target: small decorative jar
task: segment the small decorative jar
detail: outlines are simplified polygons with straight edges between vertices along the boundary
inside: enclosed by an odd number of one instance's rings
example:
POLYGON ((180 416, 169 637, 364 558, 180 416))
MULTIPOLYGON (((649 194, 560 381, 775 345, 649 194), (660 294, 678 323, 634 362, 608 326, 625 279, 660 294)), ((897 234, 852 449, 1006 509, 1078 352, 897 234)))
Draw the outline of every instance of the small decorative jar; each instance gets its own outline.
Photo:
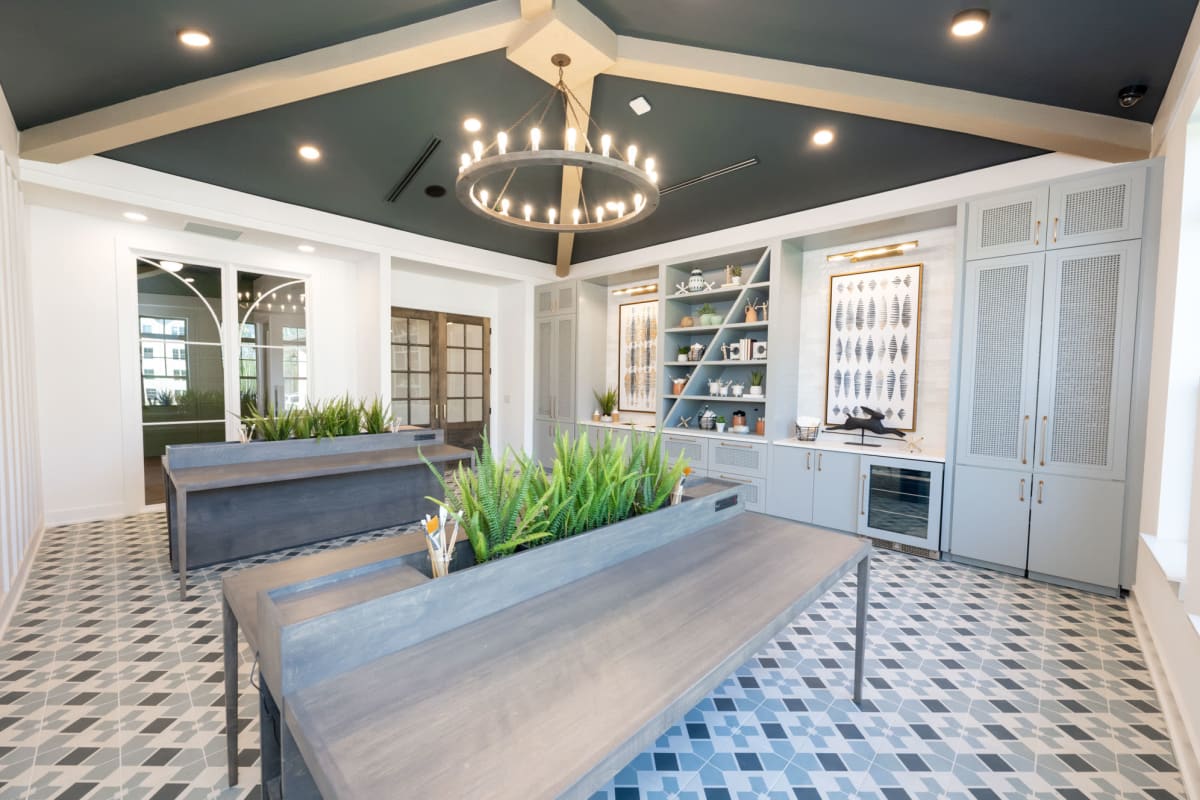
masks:
POLYGON ((707 404, 699 416, 699 427, 703 430, 714 430, 717 415, 707 404))
POLYGON ((761 436, 765 434, 765 419, 760 417, 756 420, 755 431, 756 435, 761 436))
POLYGON ((692 327, 696 324, 695 319, 691 316, 684 316, 680 322, 680 327, 687 328, 692 327))
POLYGON ((594 422, 600 422, 602 418, 600 411, 597 409, 593 411, 592 420, 594 422))
POLYGON ((706 287, 703 272, 699 269, 693 269, 689 275, 688 284, 688 290, 691 292, 697 292, 704 291, 706 287))
POLYGON ((731 388, 732 396, 735 397, 742 397, 745 389, 744 384, 740 383, 733 383, 730 388, 731 388))
POLYGON ((732 424, 734 428, 737 428, 746 426, 746 415, 744 411, 740 410, 735 410, 732 415, 732 424))

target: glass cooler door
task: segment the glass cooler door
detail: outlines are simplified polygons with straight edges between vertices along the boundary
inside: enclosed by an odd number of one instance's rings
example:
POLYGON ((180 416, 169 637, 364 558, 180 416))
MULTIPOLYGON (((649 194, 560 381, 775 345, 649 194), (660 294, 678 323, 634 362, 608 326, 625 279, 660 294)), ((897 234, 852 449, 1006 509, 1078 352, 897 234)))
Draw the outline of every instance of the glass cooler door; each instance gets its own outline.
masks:
POLYGON ((859 533, 885 540, 929 550, 939 550, 943 465, 939 463, 895 458, 865 457, 861 459, 859 533))

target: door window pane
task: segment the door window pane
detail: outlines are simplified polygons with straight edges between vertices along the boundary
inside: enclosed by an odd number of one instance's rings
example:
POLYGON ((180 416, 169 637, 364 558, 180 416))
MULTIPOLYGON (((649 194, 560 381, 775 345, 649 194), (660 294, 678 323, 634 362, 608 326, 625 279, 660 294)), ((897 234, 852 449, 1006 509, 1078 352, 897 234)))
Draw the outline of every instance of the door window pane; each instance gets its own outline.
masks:
POLYGON ((452 423, 460 423, 464 421, 464 401, 461 399, 451 399, 447 401, 447 411, 446 409, 447 422, 452 423))
POLYGON ((409 341, 413 344, 429 345, 431 343, 430 334, 430 324, 429 320, 413 318, 409 320, 409 341))
POLYGON ((404 425, 412 424, 409 421, 409 405, 407 401, 393 401, 392 406, 392 414, 397 424, 404 425))
POLYGON ((407 318, 400 317, 391 319, 392 342, 402 344, 408 342, 408 322, 407 318))
POLYGON ((452 348, 446 350, 446 371, 449 373, 460 373, 464 371, 465 362, 464 355, 465 350, 452 348))
POLYGON ((466 346, 473 348, 482 348, 483 344, 483 329, 481 325, 466 325, 466 346))
POLYGON ((410 402, 410 420, 409 424, 416 425, 430 425, 430 404, 428 400, 414 400, 410 402))
POLYGON ((408 379, 409 397, 426 399, 430 398, 430 388, 431 382, 429 373, 420 373, 414 372, 409 374, 408 379))
POLYGON ((466 377, 466 396, 471 397, 483 397, 483 382, 482 375, 474 374, 468 374, 466 377))
POLYGON ((446 345, 452 347, 463 347, 465 339, 464 328, 463 324, 448 321, 446 326, 447 338, 446 345))
POLYGON ((466 371, 480 373, 483 369, 482 350, 466 350, 466 371))
POLYGON ((408 382, 407 377, 403 374, 397 374, 393 373, 392 378, 392 397, 395 399, 403 399, 408 397, 408 382))
POLYGON ((447 379, 447 397, 464 397, 464 376, 461 374, 448 373, 446 377, 447 379))
POLYGON ((392 345, 392 369, 395 371, 408 371, 408 347, 403 345, 392 345))
POLYGON ((431 369, 430 358, 430 348, 427 346, 421 346, 409 345, 409 370, 427 372, 431 369))
POLYGON ((470 399, 466 401, 466 418, 468 422, 480 422, 483 418, 483 405, 481 399, 470 399))

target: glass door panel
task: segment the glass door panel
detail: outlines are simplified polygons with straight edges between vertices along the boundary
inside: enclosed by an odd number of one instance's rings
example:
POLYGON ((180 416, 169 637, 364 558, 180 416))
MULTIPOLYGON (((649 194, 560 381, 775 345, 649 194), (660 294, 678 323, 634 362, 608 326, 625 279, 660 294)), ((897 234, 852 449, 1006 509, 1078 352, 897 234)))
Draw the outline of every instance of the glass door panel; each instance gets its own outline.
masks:
POLYGON ((397 424, 424 427, 432 427, 434 420, 435 385, 433 366, 433 331, 434 315, 429 312, 393 309, 391 344, 392 382, 392 412, 397 424))
POLYGON ((936 463, 882 458, 862 458, 861 463, 864 498, 860 498, 860 533, 931 550, 937 549, 939 541, 942 471, 942 465, 936 463))
POLYGON ((301 408, 308 404, 307 289, 304 280, 239 271, 237 275, 239 326, 239 389, 243 413, 255 409, 263 412, 301 408))

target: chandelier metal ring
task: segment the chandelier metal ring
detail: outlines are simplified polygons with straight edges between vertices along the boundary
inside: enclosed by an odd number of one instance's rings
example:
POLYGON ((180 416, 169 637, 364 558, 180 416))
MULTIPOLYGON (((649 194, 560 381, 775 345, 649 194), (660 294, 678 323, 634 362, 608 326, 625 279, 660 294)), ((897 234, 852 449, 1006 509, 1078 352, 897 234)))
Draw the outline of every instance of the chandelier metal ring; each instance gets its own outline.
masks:
POLYGON ((647 173, 623 160, 592 152, 564 150, 534 150, 510 152, 486 157, 465 167, 456 178, 456 196, 465 206, 481 216, 517 228, 556 232, 589 232, 617 229, 641 220, 656 209, 660 201, 659 187, 647 173), (550 223, 526 218, 519 207, 506 214, 499 206, 500 198, 496 197, 486 205, 475 192, 481 180, 496 174, 531 167, 573 167, 611 175, 625 181, 633 192, 642 196, 642 202, 627 213, 606 218, 601 221, 590 219, 577 223, 565 220, 550 223))

